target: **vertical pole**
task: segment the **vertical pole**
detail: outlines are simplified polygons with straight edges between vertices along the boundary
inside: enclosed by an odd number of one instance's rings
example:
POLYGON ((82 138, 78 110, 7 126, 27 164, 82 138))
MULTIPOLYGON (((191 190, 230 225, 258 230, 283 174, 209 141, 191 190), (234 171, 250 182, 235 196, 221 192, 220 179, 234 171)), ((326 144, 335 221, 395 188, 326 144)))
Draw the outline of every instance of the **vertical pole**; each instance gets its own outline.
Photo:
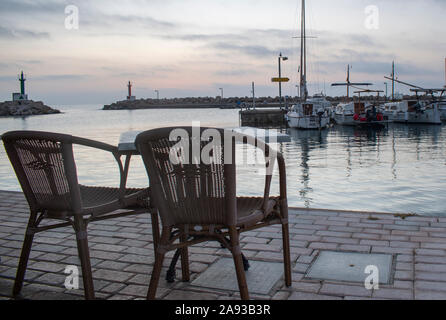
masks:
POLYGON ((279 99, 280 107, 282 110, 282 86, 280 81, 281 79, 281 63, 282 53, 280 53, 278 60, 279 82, 279 99))
POLYGON ((306 53, 307 55, 306 44, 306 11, 305 0, 303 2, 303 31, 304 51, 304 64, 303 68, 304 76, 305 90, 304 94, 305 96, 305 100, 307 97, 307 84, 306 80, 307 68, 307 58, 306 53))
POLYGON ((301 101, 305 101, 307 97, 308 91, 307 92, 306 75, 306 31, 305 4, 305 0, 302 0, 301 26, 301 49, 300 82, 300 95, 301 101))
POLYGON ((255 84, 256 83, 252 82, 252 86, 253 102, 253 108, 255 111, 256 107, 255 94, 255 84))
POLYGON ((305 26, 304 17, 305 4, 304 0, 302 0, 302 4, 301 23, 301 55, 300 74, 300 97, 301 101, 303 101, 304 93, 304 30, 305 26))
POLYGON ((350 65, 348 65, 347 72, 347 102, 349 99, 349 95, 350 79, 350 65))
POLYGON ((445 84, 444 88, 446 88, 446 57, 445 60, 445 84))
POLYGON ((395 99, 394 92, 395 94, 395 69, 394 60, 392 63, 392 101, 396 100, 395 99))

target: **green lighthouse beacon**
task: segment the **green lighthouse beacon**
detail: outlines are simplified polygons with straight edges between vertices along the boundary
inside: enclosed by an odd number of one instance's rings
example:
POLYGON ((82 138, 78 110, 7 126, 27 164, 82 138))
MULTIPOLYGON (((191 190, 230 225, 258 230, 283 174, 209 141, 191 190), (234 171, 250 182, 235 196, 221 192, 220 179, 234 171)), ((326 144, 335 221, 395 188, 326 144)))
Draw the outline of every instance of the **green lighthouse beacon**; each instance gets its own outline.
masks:
POLYGON ((26 79, 22 70, 21 74, 18 79, 20 82, 20 93, 13 93, 13 101, 24 101, 28 100, 27 94, 25 92, 25 83, 26 79))
POLYGON ((21 95, 24 96, 25 94, 25 83, 26 79, 25 79, 23 71, 22 70, 19 80, 21 84, 21 95))

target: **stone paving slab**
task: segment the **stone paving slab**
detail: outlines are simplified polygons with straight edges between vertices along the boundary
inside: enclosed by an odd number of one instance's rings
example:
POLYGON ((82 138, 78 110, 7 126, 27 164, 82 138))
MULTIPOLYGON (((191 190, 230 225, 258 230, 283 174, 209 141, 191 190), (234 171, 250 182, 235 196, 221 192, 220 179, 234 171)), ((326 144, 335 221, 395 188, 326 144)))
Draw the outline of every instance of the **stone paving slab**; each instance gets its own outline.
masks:
POLYGON ((351 253, 349 252, 338 252, 322 251, 316 260, 306 274, 306 278, 310 279, 329 280, 364 283, 370 273, 367 268, 371 266, 375 268, 378 273, 377 277, 380 284, 390 284, 393 259, 392 255, 380 254, 351 253))
MULTIPOLYGON (((403 299, 446 299, 446 218, 413 216, 396 214, 319 210, 290 208, 290 239, 292 263, 292 286, 288 289, 283 283, 283 273, 268 293, 251 292, 251 298, 261 300, 312 300, 403 299), (327 251, 372 254, 392 255, 394 260, 392 265, 393 281, 389 284, 380 284, 379 289, 367 290, 362 283, 331 280, 305 278, 306 273, 321 254, 327 251)), ((123 300, 144 298, 154 261, 154 255, 149 214, 92 223, 89 227, 89 240, 96 295, 100 299, 123 300)), ((36 234, 22 293, 28 299, 83 299, 82 282, 80 290, 67 290, 64 285, 67 275, 63 272, 68 265, 79 266, 75 238, 71 227, 36 234)), ((0 191, 0 299, 10 298, 24 234, 28 218, 28 207, 22 193, 0 191)), ((240 299, 237 291, 220 288, 206 288, 193 285, 194 281, 225 259, 230 260, 232 255, 215 242, 206 242, 190 248, 191 283, 184 283, 179 280, 171 284, 161 278, 156 298, 165 299, 215 299, 219 300, 240 299)), ((280 225, 245 233, 241 237, 242 250, 252 263, 261 262, 279 266, 282 273, 282 250, 280 225)), ((163 278, 172 255, 170 253, 164 263, 163 278)), ((177 276, 181 277, 180 262, 177 267, 177 276)))
MULTIPOLYGON (((252 293, 267 295, 271 291, 273 287, 282 277, 284 268, 282 263, 276 263, 257 261, 251 261, 249 270, 245 272, 249 292, 252 293)), ((225 290, 238 291, 238 286, 233 259, 224 258, 213 264, 205 271, 196 278, 191 284, 195 286, 209 288, 220 289, 225 290)))

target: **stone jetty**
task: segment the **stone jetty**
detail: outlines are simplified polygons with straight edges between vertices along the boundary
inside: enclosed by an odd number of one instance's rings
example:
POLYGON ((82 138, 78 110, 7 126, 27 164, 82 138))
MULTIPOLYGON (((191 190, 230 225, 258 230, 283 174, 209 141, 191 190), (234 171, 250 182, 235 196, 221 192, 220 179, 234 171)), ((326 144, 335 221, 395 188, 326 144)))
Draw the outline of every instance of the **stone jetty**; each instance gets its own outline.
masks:
POLYGON ((0 104, 0 117, 28 116, 35 115, 57 114, 61 111, 52 108, 39 101, 37 102, 30 100, 24 101, 7 101, 0 104))
MULTIPOLYGON (((218 97, 189 97, 185 98, 159 99, 149 99, 127 100, 119 101, 109 105, 104 106, 103 110, 127 110, 150 109, 186 108, 235 108, 243 103, 248 104, 252 103, 252 98, 246 97, 234 97, 222 99, 218 97)), ((278 105, 279 101, 278 98, 264 97, 266 98, 257 98, 256 103, 258 107, 268 107, 278 105)))

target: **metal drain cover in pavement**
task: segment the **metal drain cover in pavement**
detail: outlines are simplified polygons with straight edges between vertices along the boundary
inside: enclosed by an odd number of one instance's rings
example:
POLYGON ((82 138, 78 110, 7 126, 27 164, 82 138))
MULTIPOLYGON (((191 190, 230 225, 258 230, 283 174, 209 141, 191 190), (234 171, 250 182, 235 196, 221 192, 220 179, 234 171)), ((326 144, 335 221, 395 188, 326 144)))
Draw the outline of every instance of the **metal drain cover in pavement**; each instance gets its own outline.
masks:
MULTIPOLYGON (((191 285, 209 288, 235 291, 239 291, 234 262, 233 259, 226 258, 222 258, 212 265, 191 283, 193 284, 191 285)), ((269 293, 273 287, 282 277, 284 272, 284 268, 282 263, 277 263, 254 261, 249 261, 250 265, 249 271, 245 272, 247 281, 248 289, 250 293, 264 294, 265 295, 269 293)))
POLYGON ((390 284, 391 280, 391 272, 393 260, 392 255, 384 254, 366 254, 342 252, 338 252, 322 251, 307 273, 306 278, 326 280, 331 280, 351 282, 359 282, 363 283, 370 274, 364 272, 368 266, 377 266, 379 273, 379 284, 390 284))

